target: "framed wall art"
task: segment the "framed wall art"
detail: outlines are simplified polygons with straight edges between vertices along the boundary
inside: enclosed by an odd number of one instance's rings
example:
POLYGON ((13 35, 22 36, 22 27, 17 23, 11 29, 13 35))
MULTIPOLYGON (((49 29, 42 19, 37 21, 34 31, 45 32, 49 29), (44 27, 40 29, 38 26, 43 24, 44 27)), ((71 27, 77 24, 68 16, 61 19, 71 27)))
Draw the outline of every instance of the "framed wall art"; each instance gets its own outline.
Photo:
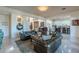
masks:
POLYGON ((79 26, 79 19, 75 19, 77 20, 72 20, 72 25, 75 26, 79 26))

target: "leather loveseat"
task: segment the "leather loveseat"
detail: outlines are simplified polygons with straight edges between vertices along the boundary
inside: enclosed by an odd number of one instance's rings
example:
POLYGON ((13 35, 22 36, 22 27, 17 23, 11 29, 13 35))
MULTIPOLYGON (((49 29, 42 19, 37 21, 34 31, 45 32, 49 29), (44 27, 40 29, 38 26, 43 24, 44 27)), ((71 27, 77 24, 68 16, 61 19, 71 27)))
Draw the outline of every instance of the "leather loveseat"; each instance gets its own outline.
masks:
POLYGON ((20 37, 20 38, 22 41, 26 40, 31 39, 31 35, 36 35, 38 33, 35 31, 23 31, 19 33, 20 37))
POLYGON ((63 37, 58 33, 55 34, 55 31, 52 35, 51 39, 47 40, 44 40, 46 41, 39 39, 41 38, 37 38, 37 36, 33 36, 32 38, 32 42, 34 46, 34 50, 37 52, 42 53, 53 53, 58 49, 61 44, 61 40, 63 37))

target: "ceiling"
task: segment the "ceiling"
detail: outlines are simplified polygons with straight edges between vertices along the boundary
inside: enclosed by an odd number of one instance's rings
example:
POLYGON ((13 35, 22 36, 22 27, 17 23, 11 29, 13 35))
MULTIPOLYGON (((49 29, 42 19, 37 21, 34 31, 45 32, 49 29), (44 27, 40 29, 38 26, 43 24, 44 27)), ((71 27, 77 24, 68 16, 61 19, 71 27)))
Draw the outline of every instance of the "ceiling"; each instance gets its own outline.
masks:
POLYGON ((37 6, 7 6, 7 7, 15 9, 28 13, 40 16, 48 18, 49 17, 55 16, 55 15, 68 12, 72 12, 78 10, 79 10, 79 7, 77 6, 49 6, 47 11, 42 12, 37 9, 37 6))

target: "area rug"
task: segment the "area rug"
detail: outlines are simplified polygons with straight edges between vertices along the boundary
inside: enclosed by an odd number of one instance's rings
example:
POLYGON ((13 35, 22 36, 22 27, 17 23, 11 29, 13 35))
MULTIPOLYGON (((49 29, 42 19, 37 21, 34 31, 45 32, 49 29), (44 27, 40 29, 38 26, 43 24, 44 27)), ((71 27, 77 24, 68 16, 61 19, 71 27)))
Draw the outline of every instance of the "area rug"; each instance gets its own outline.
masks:
POLYGON ((19 40, 15 41, 19 49, 22 53, 35 53, 35 50, 34 52, 32 44, 30 40, 23 41, 19 40))

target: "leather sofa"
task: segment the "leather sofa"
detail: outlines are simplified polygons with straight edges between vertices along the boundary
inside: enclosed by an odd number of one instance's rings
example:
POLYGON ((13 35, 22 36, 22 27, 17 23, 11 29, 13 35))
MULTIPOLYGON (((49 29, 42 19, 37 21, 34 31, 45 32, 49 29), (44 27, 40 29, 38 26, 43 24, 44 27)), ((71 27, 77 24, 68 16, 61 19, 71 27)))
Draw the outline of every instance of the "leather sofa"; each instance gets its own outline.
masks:
POLYGON ((19 33, 20 37, 21 40, 24 41, 30 39, 31 39, 31 35, 36 35, 38 33, 35 31, 23 31, 19 33))
POLYGON ((32 43, 34 46, 34 50, 39 53, 53 53, 58 49, 61 44, 61 42, 62 36, 60 34, 56 33, 56 35, 52 34, 54 36, 50 39, 45 41, 43 41, 39 38, 40 39, 33 37, 32 38, 32 43))

